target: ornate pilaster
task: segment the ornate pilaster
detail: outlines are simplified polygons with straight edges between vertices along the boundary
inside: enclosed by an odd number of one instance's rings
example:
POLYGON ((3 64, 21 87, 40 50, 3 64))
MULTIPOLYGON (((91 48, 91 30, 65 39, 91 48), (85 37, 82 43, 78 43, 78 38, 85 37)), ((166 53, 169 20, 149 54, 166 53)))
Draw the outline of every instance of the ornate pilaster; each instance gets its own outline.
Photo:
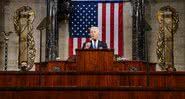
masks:
POLYGON ((4 49, 5 53, 4 52, 5 56, 5 62, 4 67, 5 65, 4 70, 7 71, 8 65, 8 45, 9 39, 9 35, 13 33, 14 32, 2 32, 4 38, 5 44, 5 51, 4 49))

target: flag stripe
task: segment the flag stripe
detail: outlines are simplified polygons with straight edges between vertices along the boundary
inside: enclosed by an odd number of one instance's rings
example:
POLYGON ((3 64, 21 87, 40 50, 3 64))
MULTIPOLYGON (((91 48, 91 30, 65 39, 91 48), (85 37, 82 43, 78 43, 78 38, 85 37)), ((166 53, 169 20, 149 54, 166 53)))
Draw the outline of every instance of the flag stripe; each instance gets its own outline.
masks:
POLYGON ((111 24, 110 29, 110 48, 112 48, 113 50, 114 46, 114 3, 111 3, 111 11, 110 9, 111 13, 110 11, 111 15, 110 18, 111 16, 110 21, 110 26, 111 24))
POLYGON ((114 19, 114 53, 117 54, 118 54, 118 41, 119 43, 118 36, 118 8, 119 10, 118 4, 115 4, 114 11, 114 16, 115 14, 114 19))
POLYGON ((73 38, 73 54, 76 54, 75 49, 78 48, 78 39, 80 38, 73 38))
POLYGON ((119 30, 118 34, 119 32, 118 37, 119 41, 118 44, 119 42, 118 47, 118 55, 123 56, 123 3, 119 3, 119 16, 118 14, 119 19, 118 17, 119 21, 118 20, 119 24, 119 29, 117 30, 119 30))
POLYGON ((81 48, 82 40, 82 38, 78 38, 78 49, 81 48))
POLYGON ((106 3, 102 3, 102 41, 105 42, 106 42, 106 3))
POLYGON ((69 38, 69 50, 68 48, 69 51, 68 56, 72 56, 73 54, 73 38, 69 38))
POLYGON ((90 41, 90 38, 86 38, 86 42, 90 41))
POLYGON ((82 42, 81 47, 82 47, 84 42, 86 42, 86 38, 82 38, 82 42))
POLYGON ((107 43, 108 48, 110 48, 110 22, 111 18, 110 15, 111 17, 110 13, 111 9, 110 7, 110 3, 106 3, 106 26, 105 24, 106 28, 106 32, 105 35, 106 33, 106 38, 105 42, 107 43))
POLYGON ((102 40, 102 3, 99 3, 98 6, 98 23, 99 33, 100 31, 99 36, 99 40, 102 40))

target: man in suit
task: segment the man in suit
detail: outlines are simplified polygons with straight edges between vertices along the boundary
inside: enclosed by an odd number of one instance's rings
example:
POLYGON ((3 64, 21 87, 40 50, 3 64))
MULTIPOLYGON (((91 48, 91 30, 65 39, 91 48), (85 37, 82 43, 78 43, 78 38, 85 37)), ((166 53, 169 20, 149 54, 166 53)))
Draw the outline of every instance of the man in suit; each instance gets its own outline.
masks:
POLYGON ((91 27, 90 30, 90 38, 91 36, 90 41, 84 43, 83 45, 83 49, 107 49, 107 44, 105 42, 98 40, 99 35, 99 31, 98 27, 91 27))

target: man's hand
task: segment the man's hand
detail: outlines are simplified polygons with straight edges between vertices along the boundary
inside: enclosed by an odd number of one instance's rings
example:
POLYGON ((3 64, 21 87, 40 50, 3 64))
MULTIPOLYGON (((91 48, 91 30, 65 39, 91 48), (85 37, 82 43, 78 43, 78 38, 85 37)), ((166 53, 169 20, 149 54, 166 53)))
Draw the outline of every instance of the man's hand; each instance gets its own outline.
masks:
POLYGON ((89 49, 91 45, 90 41, 89 43, 88 41, 85 45, 85 49, 89 49))

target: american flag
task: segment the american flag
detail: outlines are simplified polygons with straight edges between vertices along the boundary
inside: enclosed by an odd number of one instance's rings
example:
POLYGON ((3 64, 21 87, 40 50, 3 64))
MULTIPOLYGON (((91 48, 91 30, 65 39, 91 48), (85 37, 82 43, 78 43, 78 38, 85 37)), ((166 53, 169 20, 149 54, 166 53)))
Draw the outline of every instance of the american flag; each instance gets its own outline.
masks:
POLYGON ((124 55, 124 50, 123 29, 124 22, 123 18, 124 10, 123 12, 124 7, 124 3, 120 1, 117 1, 101 2, 97 0, 95 1, 72 1, 71 5, 72 7, 72 12, 70 16, 69 26, 70 38, 69 36, 68 55, 70 56, 74 54, 75 54, 75 49, 80 48, 82 47, 83 43, 89 40, 89 33, 88 29, 92 26, 96 26, 99 27, 100 31, 100 34, 99 39, 107 43, 108 47, 114 49, 114 53, 119 55, 122 56, 124 55))

